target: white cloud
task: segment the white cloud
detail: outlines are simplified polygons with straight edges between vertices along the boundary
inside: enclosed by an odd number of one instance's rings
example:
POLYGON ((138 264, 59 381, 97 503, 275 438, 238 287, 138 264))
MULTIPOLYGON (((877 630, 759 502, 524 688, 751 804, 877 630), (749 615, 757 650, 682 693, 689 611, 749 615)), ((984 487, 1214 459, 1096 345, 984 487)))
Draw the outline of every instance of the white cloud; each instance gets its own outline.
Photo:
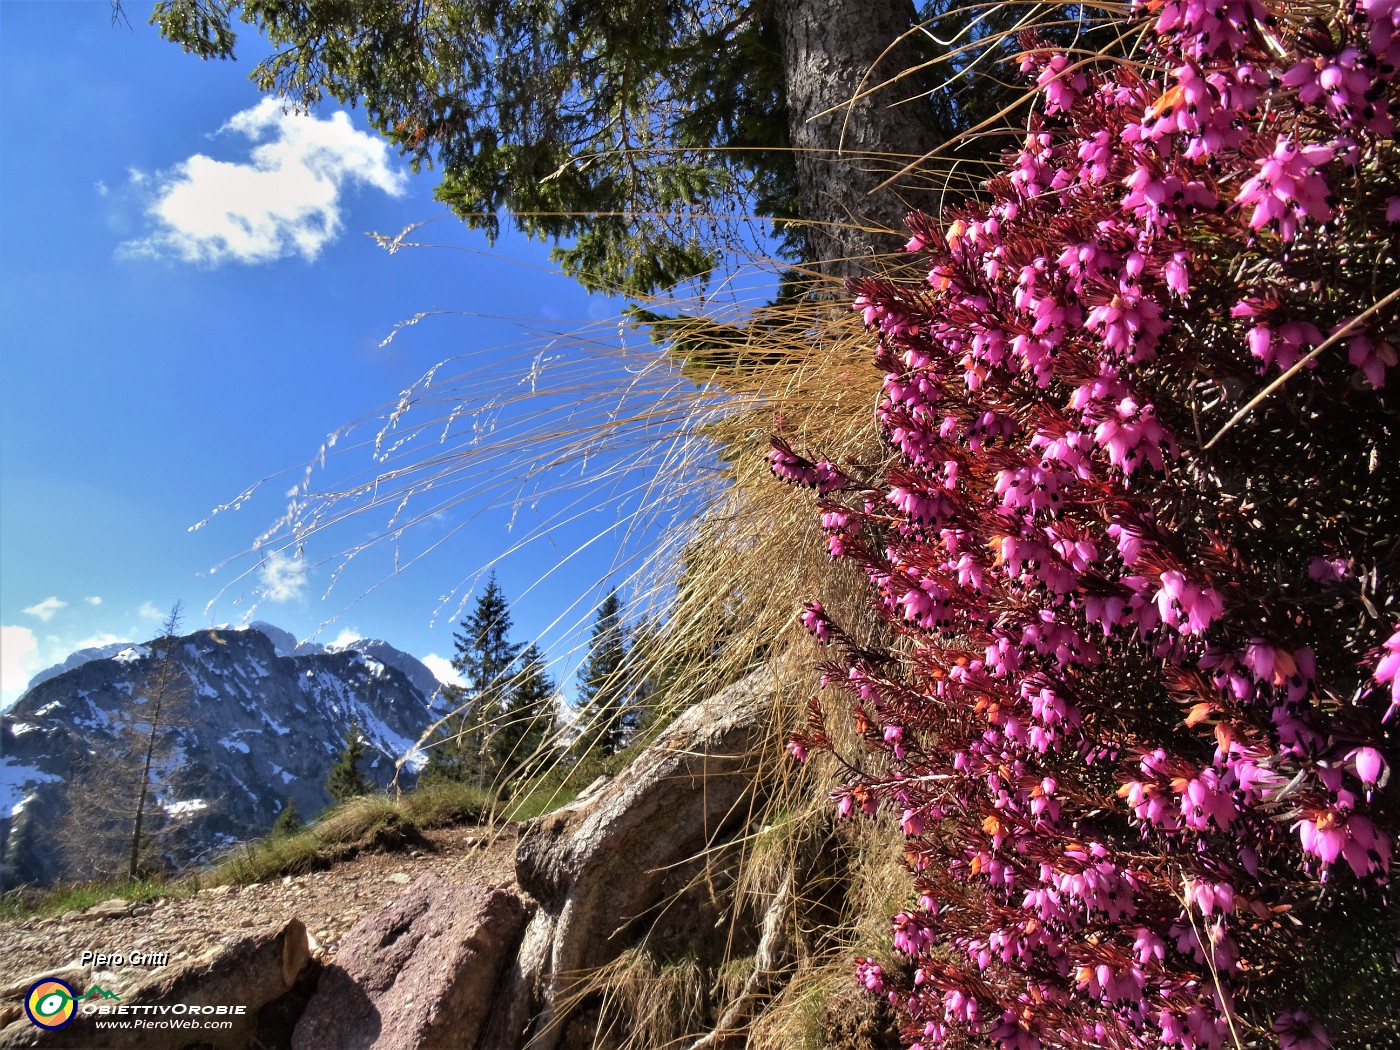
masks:
POLYGON ((57 612, 67 607, 68 603, 53 595, 36 604, 23 609, 22 611, 45 622, 50 621, 57 612))
POLYGON ((452 665, 451 661, 431 652, 420 661, 430 670, 441 683, 451 685, 466 685, 465 681, 460 674, 452 665))
POLYGON ((269 262, 296 254, 311 262, 340 231, 342 196, 351 185, 366 184, 395 197, 403 194, 407 176, 389 167, 390 153, 384 141, 355 129, 344 112, 336 112, 328 119, 283 111, 281 102, 267 97, 256 106, 235 115, 219 132, 237 132, 255 144, 246 162, 227 162, 196 154, 156 177, 132 171, 132 184, 139 187, 154 179, 156 198, 147 211, 156 228, 148 237, 123 244, 123 253, 138 256, 173 256, 187 262, 217 265, 233 261, 252 264, 269 262))
POLYGON ((24 691, 29 680, 46 665, 39 655, 38 640, 33 631, 25 626, 0 626, 0 706, 6 707, 24 691))
POLYGON ((343 628, 333 640, 327 643, 328 647, 343 647, 347 646, 363 637, 363 635, 353 628, 343 628))
POLYGON ((40 672, 67 659, 69 655, 83 649, 99 647, 126 640, 121 636, 108 632, 100 632, 76 639, 71 636, 37 635, 26 626, 2 626, 0 630, 0 709, 7 709, 25 692, 31 679, 40 672))
POLYGON ((99 606, 102 604, 103 600, 101 596, 87 596, 83 598, 84 602, 92 606, 99 606))
POLYGON ((278 553, 273 553, 264 560, 260 570, 260 577, 263 595, 268 600, 279 603, 302 599, 307 581, 307 568, 304 562, 278 553))
POLYGON ((452 666, 452 660, 431 652, 421 661, 425 667, 433 673, 434 678, 446 686, 466 686, 466 679, 462 677, 462 672, 452 666))
POLYGON ((108 196, 109 192, 109 188, 105 182, 101 180, 97 180, 94 184, 94 188, 98 195, 104 197, 108 196))
POLYGON ((150 601, 146 601, 138 608, 137 613, 141 618, 155 622, 160 622, 164 620, 166 614, 150 601))
MULTIPOLYGON (((89 648, 96 648, 127 640, 121 636, 108 632, 102 632, 85 638, 65 648, 64 653, 65 658, 71 652, 89 648)), ((58 658, 50 663, 61 662, 58 658)))

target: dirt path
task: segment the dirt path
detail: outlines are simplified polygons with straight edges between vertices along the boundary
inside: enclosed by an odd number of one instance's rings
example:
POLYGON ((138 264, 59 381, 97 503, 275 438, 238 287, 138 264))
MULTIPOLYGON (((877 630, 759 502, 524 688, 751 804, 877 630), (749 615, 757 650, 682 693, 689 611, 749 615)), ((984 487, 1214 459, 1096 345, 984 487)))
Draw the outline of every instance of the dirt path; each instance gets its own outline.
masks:
MULTIPOLYGON (((433 873, 450 882, 507 885, 514 883, 515 825, 492 829, 458 826, 424 833, 434 850, 364 854, 318 872, 253 885, 205 889, 191 897, 161 899, 137 904, 125 915, 102 916, 104 905, 62 917, 36 918, 0 923, 0 987, 77 963, 84 951, 129 956, 132 952, 166 954, 168 967, 194 959, 250 929, 299 918, 319 943, 322 958, 333 957, 341 938, 364 914, 377 909, 425 873, 433 873)), ((148 966, 107 966, 120 984, 142 980, 155 972, 148 966)))

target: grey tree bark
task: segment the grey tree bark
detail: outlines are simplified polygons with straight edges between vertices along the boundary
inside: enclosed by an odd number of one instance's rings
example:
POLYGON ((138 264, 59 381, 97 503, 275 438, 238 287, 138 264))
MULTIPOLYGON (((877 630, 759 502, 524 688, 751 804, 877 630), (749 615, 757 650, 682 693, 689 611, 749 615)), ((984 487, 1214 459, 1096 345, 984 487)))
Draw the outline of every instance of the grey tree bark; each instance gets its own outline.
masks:
POLYGON ((791 143, 795 150, 800 208, 818 269, 827 277, 843 278, 870 275, 870 256, 890 253, 901 245, 904 216, 912 209, 934 210, 934 193, 907 176, 883 190, 875 188, 947 137, 933 106, 924 98, 893 104, 928 90, 928 76, 919 74, 879 87, 919 61, 915 39, 906 36, 917 20, 912 0, 773 0, 780 35, 791 143))

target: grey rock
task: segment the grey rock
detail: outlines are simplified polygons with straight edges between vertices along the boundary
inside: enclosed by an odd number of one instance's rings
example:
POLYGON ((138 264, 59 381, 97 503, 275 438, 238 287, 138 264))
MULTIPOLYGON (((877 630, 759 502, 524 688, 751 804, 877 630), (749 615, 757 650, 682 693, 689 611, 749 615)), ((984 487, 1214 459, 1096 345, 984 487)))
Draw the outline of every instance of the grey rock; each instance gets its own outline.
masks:
POLYGON ((503 889, 479 885, 453 885, 427 874, 388 906, 361 919, 345 936, 293 1033, 291 1050, 470 1050, 478 1044, 504 964, 512 956, 526 917, 520 897, 503 889))
POLYGON ((22 978, 0 988, 0 1000, 6 1001, 18 999, 22 999, 26 991, 36 982, 46 977, 63 980, 79 993, 85 990, 91 973, 90 967, 84 966, 75 961, 57 969, 48 969, 22 978))
MULTIPOLYGON (((258 1038, 261 1011, 289 995, 307 973, 319 965, 311 960, 304 924, 294 918, 283 927, 271 926, 259 932, 232 940, 226 947, 169 970, 121 994, 120 1007, 170 1006, 207 1007, 242 1005, 247 1008, 243 1015, 225 1015, 235 1023, 230 1031, 201 1031, 199 1045, 217 1050, 243 1050, 258 1038)), ((72 1024, 58 1031, 42 1031, 25 1020, 14 1022, 0 1032, 0 1050, 21 1047, 51 1047, 66 1050, 88 1050, 99 1045, 105 1050, 179 1050, 191 1044, 190 1031, 179 1029, 106 1029, 98 1034, 93 1017, 80 1015, 72 1024)))
POLYGON ((114 898, 94 905, 81 913, 79 918, 85 920, 100 920, 127 917, 136 909, 133 901, 119 898, 114 898))
MULTIPOLYGON (((686 712, 628 768, 595 792, 528 824, 517 845, 516 870, 519 885, 539 902, 498 1000, 484 1046, 554 1050, 567 1026, 567 977, 608 963, 628 947, 635 925, 681 891, 698 857, 743 833, 744 795, 754 789, 776 681, 769 671, 755 673, 686 712)), ((691 926, 669 935, 692 939, 705 929, 713 936, 714 916, 701 906, 674 905, 663 910, 691 926)))

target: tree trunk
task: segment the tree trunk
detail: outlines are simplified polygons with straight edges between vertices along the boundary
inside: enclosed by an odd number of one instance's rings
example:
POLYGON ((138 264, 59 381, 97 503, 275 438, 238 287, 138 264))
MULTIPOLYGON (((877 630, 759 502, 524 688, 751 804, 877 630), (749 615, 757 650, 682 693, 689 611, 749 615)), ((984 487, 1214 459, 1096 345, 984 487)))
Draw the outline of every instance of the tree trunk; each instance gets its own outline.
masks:
POLYGON ((919 62, 917 43, 910 38, 891 48, 917 21, 911 0, 772 0, 781 42, 790 137, 795 155, 800 206, 815 264, 824 276, 840 279, 871 274, 870 257, 897 251, 905 239, 903 218, 913 209, 934 210, 936 194, 918 184, 918 173, 903 177, 896 184, 876 191, 876 187, 947 137, 932 104, 923 97, 895 106, 901 100, 929 90, 928 77, 917 74, 871 91, 919 62))

